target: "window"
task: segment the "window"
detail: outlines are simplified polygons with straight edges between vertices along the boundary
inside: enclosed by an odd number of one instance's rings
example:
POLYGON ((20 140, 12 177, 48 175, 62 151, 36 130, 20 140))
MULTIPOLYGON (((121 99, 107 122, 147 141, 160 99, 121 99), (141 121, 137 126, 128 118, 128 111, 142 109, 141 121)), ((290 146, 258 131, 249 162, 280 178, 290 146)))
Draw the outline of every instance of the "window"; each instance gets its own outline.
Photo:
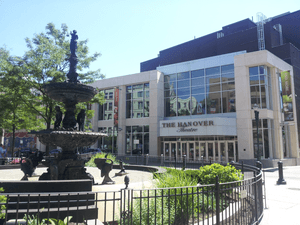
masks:
POLYGON ((272 98, 271 79, 270 68, 266 66, 260 65, 262 66, 250 67, 249 69, 250 91, 251 104, 251 108, 253 108, 254 104, 258 104, 259 108, 263 108, 272 109, 272 98))
POLYGON ((98 140, 98 147, 103 150, 106 151, 114 153, 117 153, 118 151, 117 144, 117 140, 118 132, 116 127, 99 127, 97 132, 101 132, 106 134, 109 136, 101 137, 98 140))
POLYGON ((103 105, 99 105, 98 116, 98 120, 112 120, 113 118, 113 106, 114 89, 106 89, 108 90, 103 90, 104 94, 105 102, 103 105))
POLYGON ((143 126, 126 126, 126 154, 149 154, 149 125, 145 125, 143 126))
POLYGON ((214 67, 167 75, 164 76, 164 91, 165 117, 183 116, 207 114, 235 112, 235 88, 234 65, 232 64, 214 67))
MULTIPOLYGON (((149 117, 149 95, 150 97, 149 90, 149 83, 144 83, 146 84, 140 84, 129 86, 126 87, 126 118, 134 118, 149 117)), ((169 93, 164 93, 167 94, 169 93)))
POLYGON ((259 148, 259 153, 262 158, 266 158, 266 159, 270 157, 269 150, 269 143, 271 143, 271 140, 269 140, 269 136, 271 139, 271 135, 268 134, 271 132, 271 126, 272 120, 264 119, 260 119, 258 122, 258 137, 257 134, 257 129, 256 120, 252 120, 253 136, 253 144, 254 154, 254 158, 257 158, 258 156, 258 146, 259 148), (258 140, 258 145, 257 142, 257 138, 258 140))

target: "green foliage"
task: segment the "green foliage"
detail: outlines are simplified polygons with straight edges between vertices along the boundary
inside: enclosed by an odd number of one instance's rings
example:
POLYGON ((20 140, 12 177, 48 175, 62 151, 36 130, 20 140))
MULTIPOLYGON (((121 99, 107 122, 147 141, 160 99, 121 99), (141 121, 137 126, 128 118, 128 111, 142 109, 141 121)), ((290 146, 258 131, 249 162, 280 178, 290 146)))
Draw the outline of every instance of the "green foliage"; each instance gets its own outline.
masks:
POLYGON ((63 220, 59 220, 52 218, 51 217, 48 221, 52 224, 50 225, 67 225, 72 218, 72 216, 68 216, 70 217, 67 217, 63 220))
POLYGON ((63 220, 53 218, 45 219, 40 219, 38 218, 38 214, 36 215, 29 215, 25 214, 23 218, 26 222, 29 225, 46 225, 50 223, 52 225, 67 225, 72 218, 72 216, 67 217, 63 220))
POLYGON ((219 164, 215 163, 216 164, 209 165, 203 166, 205 167, 200 167, 196 175, 202 185, 207 184, 215 184, 217 175, 219 178, 219 183, 225 183, 229 182, 238 181, 242 179, 243 175, 240 170, 238 170, 233 166, 229 164, 226 165, 228 166, 223 166, 219 164))
MULTIPOLYGON (((107 154, 103 153, 98 153, 94 155, 93 155, 89 161, 85 164, 85 166, 92 167, 97 167, 95 163, 94 162, 95 159, 98 158, 105 158, 105 155, 107 154)), ((113 163, 118 165, 119 163, 119 161, 117 160, 115 155, 109 154, 108 153, 107 158, 112 160, 113 162, 113 163)))
MULTIPOLYGON (((53 82, 64 82, 66 79, 66 75, 69 71, 70 44, 70 40, 68 28, 66 24, 62 24, 61 29, 57 29, 53 23, 49 23, 46 27, 46 32, 35 34, 32 39, 26 38, 25 40, 28 50, 23 57, 13 57, 9 55, 9 51, 4 48, 0 48, 0 88, 1 92, 0 113, 0 125, 6 129, 11 129, 11 124, 15 124, 15 129, 40 130, 45 128, 50 129, 51 124, 55 122, 55 106, 59 105, 64 113, 63 104, 48 97, 43 89, 43 85, 53 82), (22 123, 17 121, 23 121, 22 123)), ((99 69, 95 71, 89 71, 90 64, 98 59, 101 54, 99 53, 90 54, 87 44, 87 40, 78 40, 77 56, 78 60, 77 68, 78 78, 83 84, 91 83, 96 80, 104 78, 99 69)), ((94 103, 103 104, 104 100, 103 94, 99 93, 89 102, 85 104, 82 103, 77 106, 76 114, 83 108, 87 109, 89 104, 94 103)), ((94 111, 86 110, 87 120, 92 118, 94 111)))
POLYGON ((26 81, 26 77, 24 77, 24 64, 21 58, 11 56, 7 50, 3 48, 0 48, 0 107, 0 126, 5 129, 11 132, 15 130, 27 128, 28 129, 35 128, 40 125, 32 114, 30 110, 25 103, 23 99, 28 99, 28 95, 30 95, 30 87, 26 81))
MULTIPOLYGON (((221 183, 242 180, 242 174, 231 165, 224 166, 217 164, 212 165, 203 167, 198 170, 179 170, 168 168, 164 168, 168 171, 164 174, 156 175, 156 179, 155 186, 158 190, 143 191, 142 194, 143 198, 133 202, 133 211, 132 218, 133 224, 140 224, 140 215, 142 215, 141 220, 141 224, 170 224, 183 224, 187 224, 190 218, 203 212, 210 213, 216 210, 215 192, 215 187, 212 185, 200 186, 196 186, 199 181, 203 184, 215 184, 217 174, 218 175, 221 183), (148 198, 149 194, 151 196, 156 196, 156 198, 148 198), (176 188, 168 189, 171 187, 175 187, 176 188)), ((222 210, 228 206, 224 204, 220 200, 220 209, 222 210)), ((127 223, 127 218, 123 220, 127 223)), ((226 196, 220 195, 221 198, 226 196)))
MULTIPOLYGON (((5 213, 6 207, 5 205, 1 205, 0 218, 1 219, 5 219, 5 215, 6 215, 5 213)), ((7 197, 4 195, 0 195, 0 203, 6 203, 7 201, 7 197)), ((0 188, 0 192, 4 192, 4 190, 1 186, 0 188)))
POLYGON ((197 185, 197 181, 191 177, 192 176, 187 175, 186 171, 178 170, 169 168, 165 168, 167 171, 167 173, 162 174, 156 177, 157 180, 156 185, 157 188, 177 187, 193 186, 197 185))
POLYGON ((41 221, 38 217, 38 215, 29 215, 25 214, 23 218, 27 223, 29 225, 45 225, 47 224, 46 219, 41 219, 41 221))

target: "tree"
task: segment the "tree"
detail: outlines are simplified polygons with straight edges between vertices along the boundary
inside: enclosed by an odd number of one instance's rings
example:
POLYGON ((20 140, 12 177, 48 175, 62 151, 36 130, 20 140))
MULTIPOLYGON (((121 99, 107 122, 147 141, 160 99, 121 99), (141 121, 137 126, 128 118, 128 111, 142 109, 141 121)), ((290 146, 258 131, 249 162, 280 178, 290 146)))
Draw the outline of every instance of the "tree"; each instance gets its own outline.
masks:
POLYGON ((9 52, 5 48, 1 48, 0 51, 0 91, 1 89, 0 98, 0 127, 13 133, 11 148, 13 154, 15 139, 15 131, 23 128, 32 129, 37 127, 40 125, 38 120, 36 120, 24 103, 23 99, 27 96, 30 91, 30 87, 27 86, 26 78, 23 73, 22 60, 19 58, 10 56, 9 52))
MULTIPOLYGON (((35 34, 32 39, 27 38, 25 39, 28 49, 24 56, 20 60, 20 66, 22 69, 23 79, 25 83, 24 87, 27 87, 31 91, 26 92, 26 95, 21 95, 22 106, 38 119, 37 120, 42 121, 47 129, 50 129, 55 119, 55 106, 59 105, 64 113, 64 108, 62 104, 48 97, 43 88, 44 85, 50 82, 64 82, 69 69, 70 45, 68 27, 64 24, 61 25, 61 29, 56 29, 54 24, 50 23, 46 25, 46 33, 35 34)), ((100 57, 100 53, 95 53, 90 55, 87 45, 87 40, 81 41, 79 40, 76 54, 78 58, 77 71, 79 80, 85 84, 94 82, 95 80, 104 78, 104 75, 100 73, 100 69, 93 71, 88 71, 90 64, 100 57)), ((100 91, 90 102, 96 103, 95 102, 102 104, 104 101, 104 96, 100 91)), ((78 104, 76 112, 77 113, 89 103, 84 104, 78 104)), ((92 111, 87 110, 87 116, 92 118, 93 114, 92 111)), ((49 149, 47 146, 46 152, 48 153, 49 149)), ((43 128, 38 126, 38 130, 43 128)))

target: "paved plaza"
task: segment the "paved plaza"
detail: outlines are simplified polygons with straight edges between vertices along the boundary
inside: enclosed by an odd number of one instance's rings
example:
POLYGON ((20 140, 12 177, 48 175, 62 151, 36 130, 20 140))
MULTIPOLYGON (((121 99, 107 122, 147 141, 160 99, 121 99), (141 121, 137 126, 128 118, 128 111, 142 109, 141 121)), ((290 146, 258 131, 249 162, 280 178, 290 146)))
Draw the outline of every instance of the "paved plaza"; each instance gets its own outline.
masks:
MULTIPOLYGON (((298 214, 300 211, 300 166, 296 166, 292 167, 283 167, 283 174, 284 178, 287 183, 286 185, 276 185, 279 176, 277 168, 269 169, 265 169, 266 198, 267 208, 264 209, 264 216, 260 224, 265 225, 277 225, 281 224, 296 225, 300 224, 298 214)), ((91 173, 94 177, 96 182, 100 184, 100 185, 93 185, 93 191, 119 190, 125 187, 124 180, 124 176, 115 176, 115 173, 119 172, 119 170, 115 169, 110 172, 110 176, 116 183, 113 185, 101 185, 103 179, 100 175, 100 170, 96 168, 87 168, 87 172, 91 173)), ((153 183, 153 178, 152 173, 139 171, 127 170, 130 181, 129 188, 151 188, 153 183)), ((11 170, 0 170, 0 180, 20 180, 24 173, 18 169, 13 169, 11 170)), ((46 168, 37 168, 36 175, 40 175, 44 172, 46 172, 46 168)), ((31 180, 37 180, 39 177, 32 177, 31 180)))
POLYGON ((275 225, 279 224, 290 225, 299 225, 300 221, 298 213, 300 212, 300 166, 295 166, 291 167, 283 167, 283 174, 285 181, 288 183, 284 185, 276 185, 279 176, 277 168, 265 170, 265 176, 267 207, 264 211, 264 216, 261 223, 263 225, 275 225))

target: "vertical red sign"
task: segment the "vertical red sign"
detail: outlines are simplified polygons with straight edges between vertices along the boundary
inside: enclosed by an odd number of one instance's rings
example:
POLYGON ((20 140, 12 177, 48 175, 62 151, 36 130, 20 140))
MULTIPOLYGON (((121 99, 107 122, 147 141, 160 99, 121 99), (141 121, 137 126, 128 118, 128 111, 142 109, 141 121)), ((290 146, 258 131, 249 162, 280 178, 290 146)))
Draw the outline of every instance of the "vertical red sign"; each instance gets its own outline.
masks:
POLYGON ((118 127, 118 112, 119 96, 119 89, 120 88, 116 87, 114 89, 114 126, 117 127, 118 127))

